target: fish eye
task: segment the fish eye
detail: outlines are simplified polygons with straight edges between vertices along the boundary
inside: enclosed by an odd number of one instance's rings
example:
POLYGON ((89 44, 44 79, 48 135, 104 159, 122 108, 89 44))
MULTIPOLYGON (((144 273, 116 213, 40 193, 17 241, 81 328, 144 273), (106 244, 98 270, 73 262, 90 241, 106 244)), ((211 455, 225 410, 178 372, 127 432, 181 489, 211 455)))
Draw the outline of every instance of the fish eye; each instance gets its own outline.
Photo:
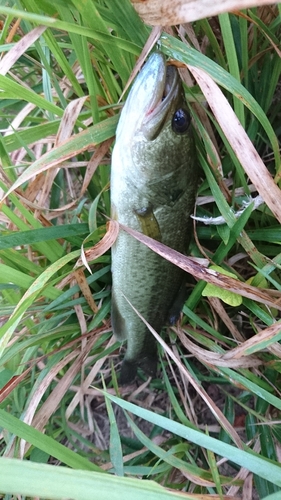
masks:
POLYGON ((189 127, 191 122, 191 118, 189 112, 182 108, 178 108, 180 109, 176 110, 173 116, 172 121, 172 128, 174 132, 178 134, 182 134, 186 132, 187 131, 189 127))

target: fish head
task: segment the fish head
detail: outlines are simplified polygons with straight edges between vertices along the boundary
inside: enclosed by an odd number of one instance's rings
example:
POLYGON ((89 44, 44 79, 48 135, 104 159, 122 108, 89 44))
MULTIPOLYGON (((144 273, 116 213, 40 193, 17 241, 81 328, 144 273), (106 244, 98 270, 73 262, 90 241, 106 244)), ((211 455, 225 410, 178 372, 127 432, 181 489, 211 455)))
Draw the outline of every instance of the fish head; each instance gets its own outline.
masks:
POLYGON ((190 154, 194 143, 192 135, 191 119, 187 107, 182 86, 177 69, 173 66, 167 66, 164 54, 157 52, 152 54, 142 69, 135 81, 122 111, 117 130, 116 139, 116 144, 122 144, 123 153, 131 156, 130 161, 132 168, 132 175, 140 176, 148 182, 158 178, 159 174, 163 175, 171 173, 180 162, 182 154, 190 154))

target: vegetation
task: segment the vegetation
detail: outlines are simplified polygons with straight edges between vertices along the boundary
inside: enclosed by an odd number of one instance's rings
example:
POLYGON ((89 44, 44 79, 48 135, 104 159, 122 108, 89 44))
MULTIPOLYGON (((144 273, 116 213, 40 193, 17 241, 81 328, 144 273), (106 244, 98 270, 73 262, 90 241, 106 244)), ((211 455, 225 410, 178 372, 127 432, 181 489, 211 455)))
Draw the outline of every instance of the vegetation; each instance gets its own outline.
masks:
MULTIPOLYGON (((116 236, 116 225, 106 223, 110 212, 110 154, 124 90, 139 56, 145 59, 151 28, 143 24, 128 0, 40 0, 8 0, 0 4, 0 91, 0 186, 3 195, 0 207, 0 388, 1 465, 0 492, 7 499, 19 494, 30 497, 88 499, 128 498, 166 499, 171 498, 242 498, 280 499, 281 475, 280 459, 281 321, 281 261, 280 144, 281 130, 280 69, 280 24, 281 4, 205 19, 163 32, 156 45, 180 66, 195 126, 198 161, 201 175, 191 256, 207 259, 215 267, 208 272, 205 260, 193 261, 183 255, 180 264, 194 274, 180 324, 167 330, 159 341, 160 357, 158 379, 148 380, 140 373, 138 386, 118 388, 120 345, 112 336, 110 321, 110 247, 116 236)), ((152 248, 179 264, 178 256, 155 241, 152 248)))

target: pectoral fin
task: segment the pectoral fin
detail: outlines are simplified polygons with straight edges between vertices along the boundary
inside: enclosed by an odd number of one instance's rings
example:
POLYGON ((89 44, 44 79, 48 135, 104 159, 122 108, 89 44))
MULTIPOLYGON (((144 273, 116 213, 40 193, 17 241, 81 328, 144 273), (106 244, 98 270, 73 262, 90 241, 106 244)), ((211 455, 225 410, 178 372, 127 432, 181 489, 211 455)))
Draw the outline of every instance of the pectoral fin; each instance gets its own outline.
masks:
POLYGON ((143 207, 145 208, 135 209, 134 211, 136 215, 141 226, 141 232, 146 235, 160 242, 162 239, 160 228, 157 220, 154 214, 152 207, 143 207))

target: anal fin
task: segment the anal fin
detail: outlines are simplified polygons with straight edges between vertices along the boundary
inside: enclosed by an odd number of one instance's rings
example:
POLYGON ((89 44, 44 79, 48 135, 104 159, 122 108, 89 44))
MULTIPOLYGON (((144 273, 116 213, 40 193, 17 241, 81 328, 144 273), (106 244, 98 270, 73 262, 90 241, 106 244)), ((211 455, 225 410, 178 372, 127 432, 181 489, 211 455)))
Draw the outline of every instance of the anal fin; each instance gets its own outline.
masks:
POLYGON ((111 311, 111 318, 112 328, 113 332, 117 339, 117 340, 122 341, 126 339, 127 338, 125 321, 123 317, 120 312, 116 302, 114 291, 112 292, 111 311))

